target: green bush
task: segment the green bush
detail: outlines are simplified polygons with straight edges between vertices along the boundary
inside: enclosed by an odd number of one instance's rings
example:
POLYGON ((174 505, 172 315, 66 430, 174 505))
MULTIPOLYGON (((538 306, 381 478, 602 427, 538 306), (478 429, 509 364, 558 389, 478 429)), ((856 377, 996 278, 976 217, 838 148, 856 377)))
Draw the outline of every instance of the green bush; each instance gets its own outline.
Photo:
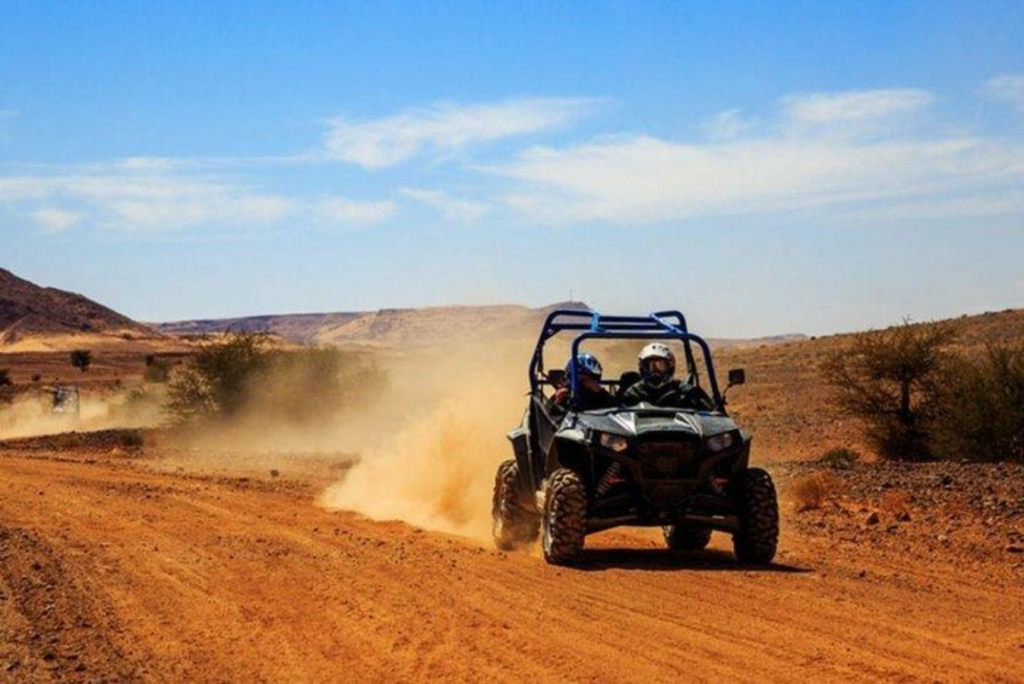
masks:
POLYGON ((203 342, 186 367, 169 386, 168 409, 177 422, 185 423, 203 419, 227 418, 237 413, 246 401, 249 381, 266 366, 269 354, 269 340, 266 335, 233 333, 221 339, 203 342))
POLYGON ((362 395, 375 394, 383 386, 384 376, 376 368, 341 350, 324 348, 304 348, 296 350, 275 350, 270 345, 270 338, 260 333, 237 333, 217 341, 204 343, 185 368, 169 383, 169 411, 179 424, 202 420, 222 420, 245 419, 260 423, 282 423, 301 426, 330 421, 362 395))
POLYGON ((983 357, 975 361, 959 360, 948 367, 933 432, 934 451, 939 458, 990 462, 1006 460, 1024 462, 1024 347, 990 347, 983 357))
POLYGON ((882 456, 889 459, 918 461, 932 459, 929 432, 936 415, 941 378, 948 356, 946 349, 955 337, 955 330, 948 325, 934 324, 915 325, 905 320, 901 325, 882 331, 874 331, 855 335, 851 346, 834 352, 826 361, 822 369, 824 378, 833 388, 836 401, 842 411, 862 421, 865 425, 867 442, 882 456))

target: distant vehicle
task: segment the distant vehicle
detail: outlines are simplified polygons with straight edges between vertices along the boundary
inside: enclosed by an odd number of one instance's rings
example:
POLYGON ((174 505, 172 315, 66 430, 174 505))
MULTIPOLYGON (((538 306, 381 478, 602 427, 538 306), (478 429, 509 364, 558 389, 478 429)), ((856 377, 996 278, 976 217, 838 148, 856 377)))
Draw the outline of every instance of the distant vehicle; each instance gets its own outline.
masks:
POLYGON ((51 410, 53 414, 70 417, 77 419, 80 415, 80 393, 77 386, 69 386, 58 384, 51 390, 53 397, 51 410))
MULTIPOLYGON (((688 332, 685 317, 678 311, 663 311, 644 316, 605 316, 593 311, 557 310, 546 318, 529 367, 530 397, 522 425, 509 433, 515 457, 501 464, 497 471, 492 510, 494 543, 506 551, 541 537, 543 556, 549 563, 568 564, 579 558, 587 535, 618 526, 662 526, 668 547, 695 551, 707 547, 714 530, 732 534, 734 551, 740 562, 768 565, 775 556, 779 531, 776 489, 768 472, 748 466, 752 439, 727 415, 725 395, 719 390, 709 346, 700 336, 688 332), (648 404, 580 411, 581 382, 577 360, 582 342, 595 339, 674 340, 682 344, 687 382, 701 398, 702 409, 658 407, 648 404), (565 332, 574 333, 567 378, 564 369, 544 371, 544 345, 550 338, 565 332), (568 408, 559 408, 548 393, 567 383, 572 395, 568 408), (702 351, 710 395, 702 388, 693 347, 702 351)), ((618 397, 640 377, 629 371, 616 380, 601 380, 618 397)), ((740 368, 729 372, 729 387, 745 383, 745 373, 740 368)))

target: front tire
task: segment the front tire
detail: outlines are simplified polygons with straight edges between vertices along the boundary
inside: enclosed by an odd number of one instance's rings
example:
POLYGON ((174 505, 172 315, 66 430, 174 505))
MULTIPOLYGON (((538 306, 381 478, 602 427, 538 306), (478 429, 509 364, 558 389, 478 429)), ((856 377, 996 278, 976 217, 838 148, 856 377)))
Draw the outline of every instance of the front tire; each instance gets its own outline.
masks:
POLYGON ((568 469, 562 468, 554 471, 547 480, 544 513, 542 520, 542 547, 545 560, 550 563, 560 565, 571 564, 581 553, 584 546, 586 531, 587 497, 584 483, 578 474, 568 469))
POLYGON ((735 554, 741 562, 760 565, 768 565, 773 559, 777 550, 779 531, 779 519, 777 497, 775 487, 770 475, 762 469, 753 468, 747 470, 739 483, 740 528, 733 536, 735 554))
POLYGON ((679 524, 663 527, 666 544, 671 550, 696 551, 705 549, 710 542, 712 534, 711 528, 703 526, 690 526, 679 524))
POLYGON ((516 461, 509 460, 502 463, 496 474, 492 504, 492 532, 496 547, 505 551, 511 551, 533 542, 538 537, 539 519, 522 508, 519 493, 519 473, 516 461))

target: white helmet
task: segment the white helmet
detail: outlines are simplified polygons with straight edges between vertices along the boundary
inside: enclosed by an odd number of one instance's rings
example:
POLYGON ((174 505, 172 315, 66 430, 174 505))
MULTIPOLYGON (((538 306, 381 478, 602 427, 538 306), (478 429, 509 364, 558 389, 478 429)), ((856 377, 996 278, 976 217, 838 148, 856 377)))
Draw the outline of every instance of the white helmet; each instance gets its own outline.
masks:
POLYGON ((647 345, 642 349, 639 355, 639 372, 644 381, 654 387, 660 387, 672 379, 675 373, 675 356, 666 344, 655 342, 647 345))

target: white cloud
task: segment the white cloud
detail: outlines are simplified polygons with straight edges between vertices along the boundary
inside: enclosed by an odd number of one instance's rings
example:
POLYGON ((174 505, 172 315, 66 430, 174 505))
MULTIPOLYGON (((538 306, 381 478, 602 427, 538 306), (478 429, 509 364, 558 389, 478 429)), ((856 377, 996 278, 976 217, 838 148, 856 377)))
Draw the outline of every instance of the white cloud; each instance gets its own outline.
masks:
POLYGON ((481 202, 470 200, 454 198, 443 192, 422 189, 404 188, 401 192, 405 196, 427 205, 439 212, 443 218, 450 221, 464 223, 472 223, 481 219, 488 210, 488 206, 481 202))
POLYGON ((710 139, 717 142, 731 140, 753 129, 756 124, 754 120, 743 117, 739 109, 731 109, 719 113, 707 119, 702 123, 702 127, 706 132, 710 139))
POLYGON ((294 212, 294 201, 280 195, 255 192, 247 188, 215 179, 153 173, 119 173, 117 164, 111 167, 62 175, 41 175, 0 178, 0 202, 10 205, 25 206, 46 202, 48 206, 34 210, 34 217, 39 220, 38 212, 46 212, 53 203, 73 203, 78 209, 78 220, 64 227, 84 223, 87 215, 90 223, 128 231, 153 232, 181 230, 197 226, 242 227, 273 224, 294 212))
POLYGON ((47 207, 33 211, 29 214, 35 222, 43 228, 46 232, 53 233, 64 231, 78 223, 81 219, 81 215, 74 212, 47 207))
POLYGON ((786 116, 792 123, 814 125, 843 124, 873 122, 892 117, 912 115, 931 105, 936 100, 930 92, 916 89, 884 89, 880 90, 851 91, 836 93, 815 93, 787 96, 781 101, 786 116))
POLYGON ((959 212, 971 208, 970 195, 1019 188, 1024 179, 1024 144, 1020 141, 992 141, 976 138, 939 138, 928 140, 889 139, 864 141, 857 139, 810 136, 774 135, 723 144, 689 144, 642 136, 600 141, 562 148, 532 148, 514 161, 489 170, 519 182, 504 195, 505 203, 533 219, 554 223, 590 221, 649 222, 676 220, 705 215, 748 214, 893 200, 919 201, 956 192, 961 198, 959 212))
POLYGON ((983 91, 991 97, 1008 103, 1019 112, 1024 114, 1024 74, 1009 74, 993 78, 986 82, 983 91))
POLYGON ((332 120, 325 141, 326 154, 331 158, 370 168, 381 168, 396 165, 423 153, 445 156, 471 145, 560 128, 584 115, 597 104, 597 100, 581 98, 526 98, 487 104, 469 105, 446 103, 410 110, 395 116, 360 122, 339 118, 332 120))
POLYGON ((392 201, 374 201, 362 202, 343 197, 330 197, 322 199, 315 204, 312 211, 316 217, 326 222, 355 225, 370 225, 380 223, 391 217, 397 211, 397 204, 392 201))

